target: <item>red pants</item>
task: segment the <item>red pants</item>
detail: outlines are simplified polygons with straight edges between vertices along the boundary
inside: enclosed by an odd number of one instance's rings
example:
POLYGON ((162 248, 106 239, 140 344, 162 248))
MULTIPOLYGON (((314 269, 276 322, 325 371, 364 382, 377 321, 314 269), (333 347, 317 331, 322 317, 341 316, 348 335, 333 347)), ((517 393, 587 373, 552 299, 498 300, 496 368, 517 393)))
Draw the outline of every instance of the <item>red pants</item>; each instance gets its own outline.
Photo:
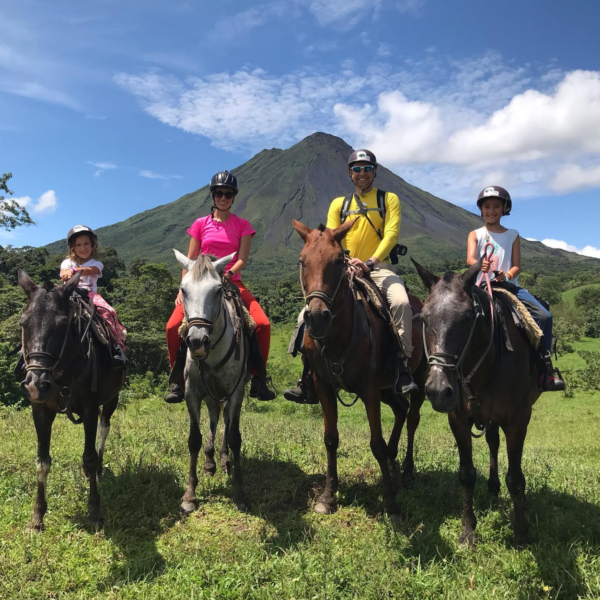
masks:
MULTIPOLYGON (((245 287, 241 281, 232 281, 238 288, 240 292, 242 300, 256 323, 256 332, 261 351, 266 365, 269 352, 270 344, 270 323, 265 313, 249 290, 245 287)), ((171 369, 175 361, 178 349, 181 343, 179 336, 178 331, 183 319, 184 313, 183 305, 176 306, 166 326, 166 332, 169 358, 171 369)))

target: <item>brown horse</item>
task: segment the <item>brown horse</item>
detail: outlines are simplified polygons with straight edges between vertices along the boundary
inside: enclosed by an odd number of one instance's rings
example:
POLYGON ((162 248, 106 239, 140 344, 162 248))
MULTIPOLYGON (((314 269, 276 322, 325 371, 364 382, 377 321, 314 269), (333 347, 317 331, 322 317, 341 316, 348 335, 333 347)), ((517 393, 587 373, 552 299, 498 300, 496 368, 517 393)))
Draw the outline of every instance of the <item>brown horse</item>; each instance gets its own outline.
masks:
MULTIPOLYGON (((401 517, 401 510, 396 501, 396 492, 390 471, 398 452, 398 445, 403 425, 407 415, 406 404, 394 392, 397 369, 393 338, 389 324, 379 317, 369 303, 357 301, 350 284, 350 272, 341 242, 356 221, 349 221, 334 230, 324 228, 310 229, 298 221, 292 220, 293 226, 304 241, 304 247, 300 253, 301 281, 306 294, 306 309, 304 317, 306 325, 305 342, 306 355, 312 367, 315 389, 323 410, 324 422, 324 439, 328 462, 325 489, 316 501, 315 512, 329 514, 336 510, 335 494, 338 488, 337 453, 339 442, 337 404, 337 388, 353 393, 363 400, 367 413, 371 435, 371 449, 380 466, 383 480, 385 509, 390 516, 401 517), (392 408, 395 418, 393 429, 387 445, 382 435, 381 416, 381 400, 392 408)), ((422 352, 422 330, 418 318, 412 331, 414 348, 410 364, 420 391, 412 397, 408 418, 409 443, 403 467, 405 476, 411 477, 413 468, 413 438, 420 419, 419 410, 423 402, 426 365, 422 352)))
POLYGON ((426 392, 435 410, 448 414, 449 423, 457 443, 460 459, 458 475, 463 490, 462 541, 472 545, 475 539, 476 518, 473 511, 473 491, 476 480, 476 471, 472 459, 472 424, 484 429, 490 452, 489 491, 497 496, 500 486, 497 464, 500 426, 505 434, 509 466, 506 476, 506 484, 513 500, 515 519, 514 523, 515 541, 518 546, 526 544, 528 539, 528 527, 525 512, 525 480, 521 467, 522 452, 533 405, 540 395, 538 384, 538 363, 533 348, 515 325, 506 307, 501 306, 513 351, 503 351, 494 322, 492 305, 487 293, 475 285, 477 276, 481 268, 482 259, 463 274, 447 272, 440 278, 413 261, 421 278, 430 291, 422 312, 430 372, 426 385, 426 392))
POLYGON ((44 527, 44 516, 47 510, 46 483, 51 464, 49 451, 52 425, 57 413, 66 413, 74 423, 83 422, 85 437, 83 467, 90 483, 88 506, 88 517, 92 524, 99 525, 102 521, 100 514, 100 498, 97 487, 97 479, 101 474, 105 442, 110 429, 110 419, 117 405, 119 392, 124 382, 124 370, 111 370, 109 353, 95 341, 89 332, 78 305, 82 300, 74 297, 81 272, 59 287, 52 284, 36 285, 24 271, 19 270, 18 282, 29 298, 21 318, 26 377, 21 386, 23 394, 32 404, 32 411, 38 439, 37 469, 37 492, 32 519, 29 524, 30 530, 41 531, 44 527), (100 405, 102 410, 98 435, 98 450, 95 445, 100 405), (73 414, 81 416, 78 421, 73 414))

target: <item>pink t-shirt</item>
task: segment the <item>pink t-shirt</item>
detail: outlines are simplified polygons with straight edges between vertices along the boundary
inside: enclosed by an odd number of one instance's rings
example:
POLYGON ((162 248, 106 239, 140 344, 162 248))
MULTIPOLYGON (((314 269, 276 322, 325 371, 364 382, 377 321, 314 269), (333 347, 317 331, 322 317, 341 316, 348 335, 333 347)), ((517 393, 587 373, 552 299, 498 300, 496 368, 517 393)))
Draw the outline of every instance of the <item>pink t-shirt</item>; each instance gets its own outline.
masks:
MULTIPOLYGON (((187 231, 190 236, 200 241, 202 254, 211 254, 219 258, 235 252, 235 256, 225 269, 227 272, 237 261, 241 238, 248 235, 255 236, 255 231, 250 222, 231 213, 227 221, 223 223, 213 219, 210 215, 197 219, 187 231)), ((241 281, 241 275, 238 273, 231 279, 241 281)))

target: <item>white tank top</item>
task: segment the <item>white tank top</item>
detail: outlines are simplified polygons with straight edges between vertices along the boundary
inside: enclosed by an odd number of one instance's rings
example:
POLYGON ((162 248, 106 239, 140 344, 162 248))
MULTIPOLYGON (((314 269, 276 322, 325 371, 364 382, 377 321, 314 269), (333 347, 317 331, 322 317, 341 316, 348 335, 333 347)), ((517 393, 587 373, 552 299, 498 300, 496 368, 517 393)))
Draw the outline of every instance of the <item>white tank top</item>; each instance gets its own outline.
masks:
MULTIPOLYGON (((476 255, 479 259, 484 253, 485 246, 488 242, 494 244, 494 253, 492 257, 492 261, 491 271, 502 271, 506 274, 513 265, 512 260, 512 252, 513 244, 519 234, 516 230, 510 229, 502 233, 490 232, 484 227, 475 231, 477 238, 477 246, 476 255)), ((518 286, 518 276, 511 281, 518 286)), ((490 278, 493 279, 493 274, 490 272, 490 278)))

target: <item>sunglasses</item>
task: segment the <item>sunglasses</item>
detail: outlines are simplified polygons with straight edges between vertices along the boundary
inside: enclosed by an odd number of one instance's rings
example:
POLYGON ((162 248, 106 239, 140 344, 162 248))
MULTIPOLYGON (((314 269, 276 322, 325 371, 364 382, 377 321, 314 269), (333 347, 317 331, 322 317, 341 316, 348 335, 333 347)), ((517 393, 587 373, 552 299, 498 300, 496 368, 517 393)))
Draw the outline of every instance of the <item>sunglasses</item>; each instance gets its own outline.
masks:
POLYGON ((366 173, 370 173, 374 168, 374 166, 370 165, 366 165, 368 166, 352 166, 351 169, 354 173, 359 173, 363 171, 366 173))
POLYGON ((221 199, 224 195, 226 199, 230 200, 234 198, 235 194, 234 192, 230 191, 224 192, 220 190, 218 190, 213 192, 213 197, 217 199, 221 199))

